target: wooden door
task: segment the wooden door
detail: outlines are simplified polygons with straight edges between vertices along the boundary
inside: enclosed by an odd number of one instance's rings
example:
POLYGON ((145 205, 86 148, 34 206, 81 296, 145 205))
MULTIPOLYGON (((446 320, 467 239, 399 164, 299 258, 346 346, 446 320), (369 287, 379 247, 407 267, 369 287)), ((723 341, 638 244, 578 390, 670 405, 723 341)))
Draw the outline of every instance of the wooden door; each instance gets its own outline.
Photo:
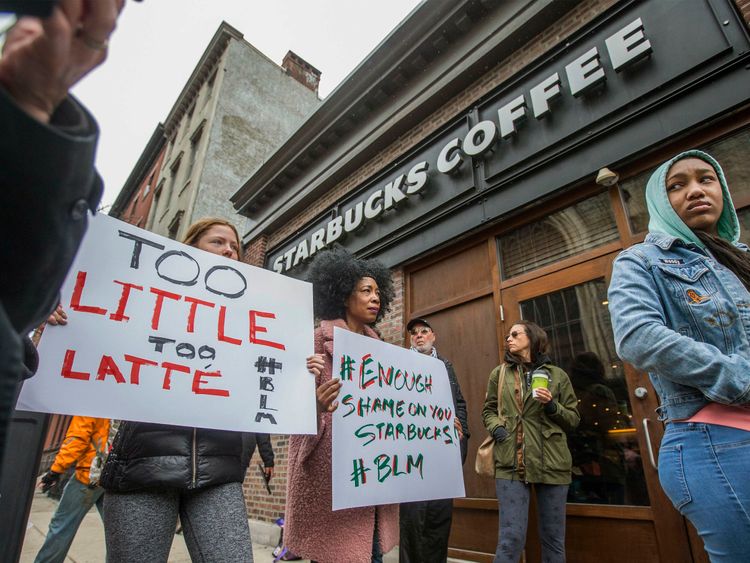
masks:
POLYGON ((486 434, 481 415, 489 374, 499 361, 498 338, 498 319, 494 293, 492 273, 496 266, 494 246, 485 240, 457 253, 411 270, 406 277, 406 319, 418 316, 428 319, 436 334, 436 347, 439 353, 453 363, 462 392, 467 402, 470 437, 467 460, 463 470, 467 498, 455 500, 449 552, 451 557, 480 561, 491 561, 495 549, 497 534, 497 508, 493 480, 479 477, 473 470, 476 451, 486 434))
MULTIPOLYGON (((580 427, 568 437, 573 459, 573 480, 568 497, 566 546, 568 559, 577 562, 610 562, 664 563, 693 561, 685 521, 674 509, 659 487, 657 470, 658 450, 664 427, 656 418, 657 397, 646 375, 621 362, 615 353, 606 295, 611 272, 613 253, 580 263, 573 267, 503 288, 501 292, 504 315, 504 335, 521 318, 538 322, 549 334, 553 361, 568 372, 577 394, 582 420, 580 427)), ((527 561, 540 561, 538 534, 531 524, 527 541, 527 561)))

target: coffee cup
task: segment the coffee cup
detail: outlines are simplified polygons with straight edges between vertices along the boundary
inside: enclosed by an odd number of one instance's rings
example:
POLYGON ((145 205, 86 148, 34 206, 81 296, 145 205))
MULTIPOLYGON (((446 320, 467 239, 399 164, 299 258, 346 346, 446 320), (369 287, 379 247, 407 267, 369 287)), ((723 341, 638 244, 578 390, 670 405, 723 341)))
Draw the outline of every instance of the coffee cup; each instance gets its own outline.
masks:
POLYGON ((539 371, 532 373, 531 378, 531 385, 532 395, 537 398, 537 389, 542 388, 548 388, 549 384, 549 374, 539 371))

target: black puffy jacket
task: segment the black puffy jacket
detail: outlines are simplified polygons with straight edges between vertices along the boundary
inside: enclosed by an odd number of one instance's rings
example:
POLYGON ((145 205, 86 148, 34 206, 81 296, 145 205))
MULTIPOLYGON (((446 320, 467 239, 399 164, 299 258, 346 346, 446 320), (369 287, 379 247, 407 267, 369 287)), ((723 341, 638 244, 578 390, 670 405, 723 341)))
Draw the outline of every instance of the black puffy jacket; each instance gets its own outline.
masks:
POLYGON ((127 421, 120 426, 101 476, 101 485, 108 490, 119 492, 156 488, 196 489, 231 482, 243 482, 245 472, 241 462, 243 444, 242 433, 236 432, 127 421))

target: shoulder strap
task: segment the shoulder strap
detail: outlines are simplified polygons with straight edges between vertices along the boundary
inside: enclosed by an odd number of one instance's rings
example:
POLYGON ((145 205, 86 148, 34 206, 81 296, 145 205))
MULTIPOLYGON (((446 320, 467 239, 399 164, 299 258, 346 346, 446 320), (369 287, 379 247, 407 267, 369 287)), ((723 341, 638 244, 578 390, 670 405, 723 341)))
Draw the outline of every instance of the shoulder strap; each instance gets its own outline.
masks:
POLYGON ((505 418, 502 414, 502 403, 504 383, 506 374, 506 363, 502 363, 500 376, 498 382, 498 394, 497 411, 498 417, 501 421, 505 422, 505 418))

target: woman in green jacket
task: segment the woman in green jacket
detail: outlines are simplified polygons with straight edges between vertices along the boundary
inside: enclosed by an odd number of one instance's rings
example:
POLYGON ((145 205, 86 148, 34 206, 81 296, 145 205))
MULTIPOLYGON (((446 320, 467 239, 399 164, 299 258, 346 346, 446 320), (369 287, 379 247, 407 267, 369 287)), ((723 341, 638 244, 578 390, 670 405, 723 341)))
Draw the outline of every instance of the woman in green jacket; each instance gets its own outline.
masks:
POLYGON ((499 536, 494 563, 517 563, 525 545, 531 484, 536 489, 543 562, 565 562, 565 507, 572 465, 566 434, 578 425, 580 418, 577 408, 577 399, 567 374, 547 357, 548 339, 544 330, 533 322, 521 321, 512 327, 506 339, 505 362, 491 372, 483 412, 484 425, 495 440, 494 450, 496 491, 499 504, 499 536))

